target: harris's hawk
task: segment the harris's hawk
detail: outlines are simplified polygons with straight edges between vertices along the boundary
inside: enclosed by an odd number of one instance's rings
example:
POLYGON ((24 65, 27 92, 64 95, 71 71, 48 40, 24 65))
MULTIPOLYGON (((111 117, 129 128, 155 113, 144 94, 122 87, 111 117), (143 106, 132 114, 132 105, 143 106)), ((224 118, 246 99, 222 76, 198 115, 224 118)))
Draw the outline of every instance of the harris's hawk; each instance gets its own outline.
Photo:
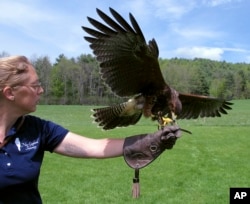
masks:
POLYGON ((222 99, 199 95, 179 93, 168 85, 165 81, 161 72, 158 60, 159 52, 156 41, 153 39, 146 43, 144 36, 138 24, 132 14, 129 14, 131 25, 117 12, 111 8, 110 9, 113 19, 97 8, 98 14, 106 24, 100 22, 92 18, 87 17, 89 21, 95 28, 82 27, 84 31, 91 35, 84 37, 90 44, 92 50, 100 64, 100 74, 105 83, 109 86, 114 93, 121 97, 132 97, 127 101, 117 105, 93 109, 95 121, 105 130, 137 124, 142 115, 155 119, 159 116, 163 116, 167 115, 172 119, 194 119, 200 117, 219 117, 223 114, 227 114, 226 110, 231 109, 232 102, 222 99))

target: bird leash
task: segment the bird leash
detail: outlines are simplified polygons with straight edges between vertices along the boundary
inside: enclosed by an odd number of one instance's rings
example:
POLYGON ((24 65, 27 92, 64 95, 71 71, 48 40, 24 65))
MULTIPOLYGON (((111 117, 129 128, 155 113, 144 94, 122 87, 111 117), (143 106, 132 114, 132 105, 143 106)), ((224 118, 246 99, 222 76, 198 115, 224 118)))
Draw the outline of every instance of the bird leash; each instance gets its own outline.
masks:
POLYGON ((124 142, 123 149, 123 156, 128 166, 134 169, 134 176, 132 186, 132 198, 139 198, 140 194, 140 182, 139 184, 140 179, 139 177, 140 169, 148 165, 156 159, 161 153, 167 149, 172 149, 177 139, 180 138, 182 131, 191 134, 191 132, 186 130, 182 129, 175 125, 169 125, 164 127, 160 130, 154 133, 150 134, 143 134, 127 137, 124 142))

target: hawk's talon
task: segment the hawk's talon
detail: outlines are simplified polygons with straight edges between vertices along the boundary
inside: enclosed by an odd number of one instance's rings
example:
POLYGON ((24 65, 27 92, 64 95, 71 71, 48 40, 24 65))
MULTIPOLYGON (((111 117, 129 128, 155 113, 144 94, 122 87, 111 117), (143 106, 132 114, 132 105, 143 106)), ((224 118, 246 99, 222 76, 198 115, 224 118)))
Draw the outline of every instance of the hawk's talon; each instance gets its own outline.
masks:
POLYGON ((162 113, 160 112, 158 112, 158 129, 162 128, 160 129, 162 129, 169 124, 173 124, 173 121, 175 123, 171 118, 162 116, 162 113))

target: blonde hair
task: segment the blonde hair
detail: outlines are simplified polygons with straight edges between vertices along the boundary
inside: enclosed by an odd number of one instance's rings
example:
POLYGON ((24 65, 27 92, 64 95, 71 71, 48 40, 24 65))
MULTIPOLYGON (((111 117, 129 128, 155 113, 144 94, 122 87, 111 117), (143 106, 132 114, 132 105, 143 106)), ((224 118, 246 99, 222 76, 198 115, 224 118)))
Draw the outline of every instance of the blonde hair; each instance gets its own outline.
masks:
POLYGON ((0 58, 0 91, 2 91, 5 86, 9 86, 13 87, 18 85, 24 82, 27 78, 28 77, 26 73, 28 72, 28 68, 31 64, 28 59, 24 56, 9 56, 11 57, 6 57, 0 58))

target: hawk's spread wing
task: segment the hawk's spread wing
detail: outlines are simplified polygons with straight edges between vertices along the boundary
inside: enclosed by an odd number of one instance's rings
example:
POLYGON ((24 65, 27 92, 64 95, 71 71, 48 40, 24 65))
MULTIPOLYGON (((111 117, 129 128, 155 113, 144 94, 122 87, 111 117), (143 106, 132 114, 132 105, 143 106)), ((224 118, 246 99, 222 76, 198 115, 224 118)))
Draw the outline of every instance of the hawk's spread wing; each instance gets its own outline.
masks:
POLYGON ((92 37, 84 37, 90 44, 90 46, 97 57, 97 59, 100 63, 100 73, 106 84, 111 87, 111 90, 120 96, 131 96, 139 93, 150 94, 155 93, 155 91, 160 90, 166 85, 159 67, 158 58, 159 53, 157 45, 153 38, 147 45, 141 30, 134 17, 130 13, 130 19, 132 26, 131 26, 114 10, 110 7, 110 11, 115 20, 114 20, 98 9, 97 12, 99 15, 105 22, 108 26, 105 25, 89 17, 88 18, 89 21, 97 30, 85 27, 81 27, 92 37))
POLYGON ((222 112, 222 114, 227 114, 226 110, 230 110, 231 109, 230 105, 232 105, 232 103, 224 100, 222 99, 215 98, 204 96, 188 94, 183 94, 179 93, 179 98, 182 104, 182 109, 181 113, 176 117, 179 119, 195 119, 199 117, 220 117, 222 112))

